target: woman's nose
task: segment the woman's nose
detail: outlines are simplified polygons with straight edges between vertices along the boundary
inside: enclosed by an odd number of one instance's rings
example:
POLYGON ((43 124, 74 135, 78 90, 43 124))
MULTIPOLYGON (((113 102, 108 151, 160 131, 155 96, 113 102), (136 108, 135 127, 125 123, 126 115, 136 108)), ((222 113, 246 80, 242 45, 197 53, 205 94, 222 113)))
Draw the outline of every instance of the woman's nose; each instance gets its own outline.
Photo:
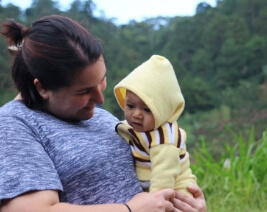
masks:
POLYGON ((104 102, 104 98, 102 90, 100 87, 101 86, 97 86, 94 93, 94 98, 96 103, 99 104, 103 104, 104 102))

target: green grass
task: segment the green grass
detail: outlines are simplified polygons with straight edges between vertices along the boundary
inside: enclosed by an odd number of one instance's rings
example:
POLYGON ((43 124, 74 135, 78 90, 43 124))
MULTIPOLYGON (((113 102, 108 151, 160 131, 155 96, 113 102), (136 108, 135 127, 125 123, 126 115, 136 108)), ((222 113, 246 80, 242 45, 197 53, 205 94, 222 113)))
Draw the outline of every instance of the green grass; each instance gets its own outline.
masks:
POLYGON ((219 160, 214 158, 208 150, 205 140, 202 140, 202 144, 200 148, 195 150, 192 155, 195 161, 192 165, 192 169, 198 179, 198 183, 203 191, 207 202, 208 212, 262 212, 267 211, 267 129, 263 134, 262 138, 258 140, 255 140, 254 130, 252 129, 248 138, 246 139, 241 135, 235 134, 233 131, 232 134, 236 144, 232 147, 228 145, 225 145, 225 151, 215 158, 219 158, 219 160))

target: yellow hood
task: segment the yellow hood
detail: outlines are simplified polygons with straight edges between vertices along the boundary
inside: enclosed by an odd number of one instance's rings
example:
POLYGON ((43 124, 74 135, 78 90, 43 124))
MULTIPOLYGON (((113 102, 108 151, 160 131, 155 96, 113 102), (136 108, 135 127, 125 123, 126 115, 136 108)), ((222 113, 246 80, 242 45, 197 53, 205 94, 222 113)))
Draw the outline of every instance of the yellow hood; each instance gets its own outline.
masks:
POLYGON ((117 100, 121 108, 124 110, 124 107, 126 95, 126 90, 130 90, 142 99, 149 108, 154 116, 155 122, 155 129, 162 125, 165 122, 173 122, 177 120, 181 114, 184 108, 184 99, 180 89, 180 87, 173 68, 169 60, 164 57, 157 55, 153 55, 151 58, 139 66, 135 69, 127 76, 118 83, 114 88, 114 93, 117 100))

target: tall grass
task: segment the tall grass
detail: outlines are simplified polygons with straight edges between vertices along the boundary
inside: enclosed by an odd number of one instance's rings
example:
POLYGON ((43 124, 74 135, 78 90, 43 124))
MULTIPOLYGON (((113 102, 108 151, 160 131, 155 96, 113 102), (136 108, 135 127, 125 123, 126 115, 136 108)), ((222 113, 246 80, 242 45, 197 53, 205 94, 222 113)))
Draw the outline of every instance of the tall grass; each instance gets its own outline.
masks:
POLYGON ((236 143, 236 145, 232 147, 228 145, 225 145, 225 151, 219 155, 219 160, 215 160, 214 158, 207 149, 207 144, 203 139, 202 142, 201 148, 196 150, 192 155, 196 161, 192 166, 192 170, 196 175, 198 179, 198 183, 203 190, 206 199, 209 212, 262 212, 267 211, 267 129, 263 134, 262 138, 259 140, 255 140, 254 130, 252 129, 248 138, 246 139, 241 135, 231 132, 236 143))

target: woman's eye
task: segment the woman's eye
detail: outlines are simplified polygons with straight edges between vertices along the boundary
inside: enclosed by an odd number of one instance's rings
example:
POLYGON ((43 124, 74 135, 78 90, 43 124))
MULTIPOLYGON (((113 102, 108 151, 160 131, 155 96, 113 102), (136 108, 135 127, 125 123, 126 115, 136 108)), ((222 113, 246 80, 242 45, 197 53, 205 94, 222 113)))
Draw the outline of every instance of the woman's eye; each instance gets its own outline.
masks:
POLYGON ((75 95, 82 95, 80 96, 84 95, 88 95, 90 92, 90 90, 87 90, 80 92, 75 95))

